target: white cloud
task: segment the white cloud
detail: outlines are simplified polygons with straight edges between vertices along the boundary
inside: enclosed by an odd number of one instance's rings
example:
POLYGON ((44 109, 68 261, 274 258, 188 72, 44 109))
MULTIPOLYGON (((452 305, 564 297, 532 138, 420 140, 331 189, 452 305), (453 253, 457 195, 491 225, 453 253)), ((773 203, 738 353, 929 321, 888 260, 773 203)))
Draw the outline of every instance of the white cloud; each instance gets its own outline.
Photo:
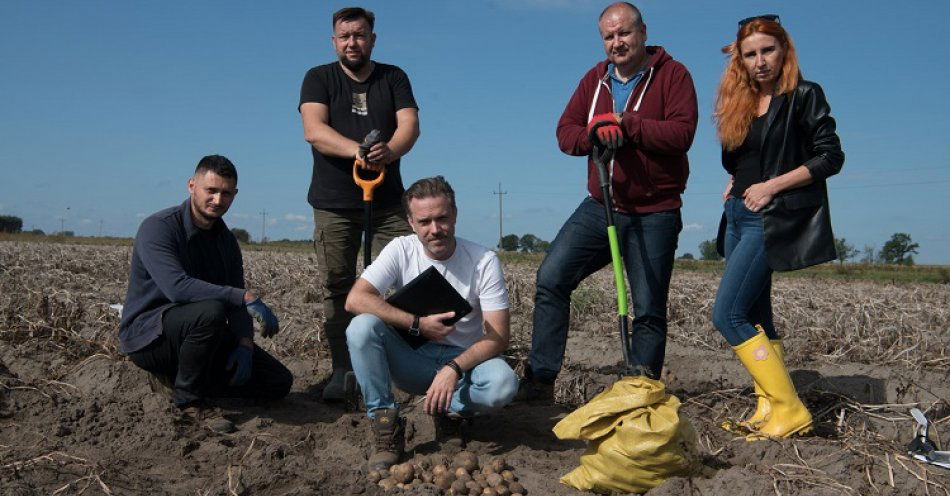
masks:
POLYGON ((683 231, 699 231, 703 230, 703 225, 698 223, 688 223, 683 226, 683 231))
POLYGON ((304 232, 311 231, 311 227, 309 226, 298 226, 293 229, 296 232, 304 232))
POLYGON ((81 220, 80 219, 80 224, 83 225, 89 225, 93 223, 93 222, 91 219, 85 218, 81 220))
POLYGON ((299 214, 288 213, 284 215, 284 220, 291 222, 307 222, 310 220, 306 216, 299 214))

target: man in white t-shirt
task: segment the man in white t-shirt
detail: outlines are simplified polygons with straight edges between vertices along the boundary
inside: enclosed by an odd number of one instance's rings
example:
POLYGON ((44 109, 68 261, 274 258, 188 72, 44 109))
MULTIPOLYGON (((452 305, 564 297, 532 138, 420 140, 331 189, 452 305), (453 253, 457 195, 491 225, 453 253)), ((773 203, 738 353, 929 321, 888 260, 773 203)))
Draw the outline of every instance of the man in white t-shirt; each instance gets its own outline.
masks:
POLYGON ((346 310, 356 315, 345 332, 352 363, 373 427, 377 450, 369 459, 370 469, 386 468, 398 462, 404 447, 404 420, 398 416, 398 405, 391 391, 391 383, 406 392, 426 395, 424 411, 435 417, 437 431, 455 426, 474 415, 502 407, 513 399, 518 387, 516 374, 499 355, 509 344, 509 303, 503 272, 496 254, 487 248, 454 236, 457 211, 453 189, 441 176, 418 180, 405 191, 402 202, 415 235, 394 238, 355 283, 347 298, 346 310), (446 325, 443 321, 454 316, 452 312, 429 315, 414 315, 388 304, 382 297, 388 290, 399 288, 433 265, 474 309, 454 325, 446 325), (430 340, 417 349, 411 347, 393 328, 407 329, 430 340))

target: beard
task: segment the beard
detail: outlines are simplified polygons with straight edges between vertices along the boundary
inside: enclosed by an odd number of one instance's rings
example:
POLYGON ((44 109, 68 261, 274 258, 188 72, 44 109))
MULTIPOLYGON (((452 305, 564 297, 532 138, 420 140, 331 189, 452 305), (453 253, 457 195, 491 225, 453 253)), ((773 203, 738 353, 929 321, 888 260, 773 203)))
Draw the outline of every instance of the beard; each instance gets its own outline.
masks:
POLYGON ((366 66, 370 59, 365 55, 356 60, 352 60, 348 59, 345 55, 340 55, 339 58, 340 62, 347 68, 354 72, 358 72, 366 66))

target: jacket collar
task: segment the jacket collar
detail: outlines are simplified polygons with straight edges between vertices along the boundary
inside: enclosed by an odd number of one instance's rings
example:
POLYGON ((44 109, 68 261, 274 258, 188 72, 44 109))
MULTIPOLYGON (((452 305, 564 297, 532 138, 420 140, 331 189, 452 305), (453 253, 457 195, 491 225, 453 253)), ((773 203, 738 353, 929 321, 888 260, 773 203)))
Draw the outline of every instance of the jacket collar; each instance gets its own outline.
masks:
MULTIPOLYGON (((180 213, 182 220, 182 224, 186 235, 186 239, 190 241, 192 237, 203 231, 194 224, 191 213, 191 200, 189 196, 182 204, 180 208, 180 213)), ((214 222, 209 230, 211 232, 217 234, 225 225, 224 221, 219 218, 214 222)))

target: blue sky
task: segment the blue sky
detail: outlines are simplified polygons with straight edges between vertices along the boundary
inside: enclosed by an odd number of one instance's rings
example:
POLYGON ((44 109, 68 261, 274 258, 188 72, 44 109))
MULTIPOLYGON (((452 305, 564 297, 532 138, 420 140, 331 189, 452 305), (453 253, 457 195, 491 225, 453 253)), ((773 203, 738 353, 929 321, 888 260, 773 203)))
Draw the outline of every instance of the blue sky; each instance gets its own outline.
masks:
MULTIPOLYGON (((313 218, 306 197, 312 163, 296 109, 300 83, 307 68, 334 60, 329 38, 331 12, 349 3, 301 1, 261 2, 225 1, 190 2, 6 0, 0 4, 0 213, 22 217, 25 227, 57 232, 61 225, 80 234, 132 235, 143 216, 185 199, 185 182, 200 156, 216 152, 232 158, 241 174, 240 193, 226 218, 231 227, 244 227, 258 239, 265 209, 267 238, 309 239, 313 218)), ((691 173, 683 209, 684 228, 677 253, 697 252, 701 240, 713 238, 721 211, 719 196, 725 181, 710 115, 716 86, 725 61, 718 49, 734 38, 737 19, 760 13, 778 13, 796 42, 805 77, 823 85, 838 123, 846 158, 843 172, 829 181, 835 234, 858 247, 879 247, 895 232, 908 232, 920 246, 917 263, 950 264, 950 225, 949 101, 940 89, 950 78, 946 60, 948 4, 944 2, 846 2, 673 2, 653 0, 639 3, 648 27, 649 44, 661 45, 692 72, 699 98, 700 123, 690 155, 691 173)), ((455 185, 460 205, 459 235, 492 246, 498 239, 498 200, 492 193, 502 182, 505 233, 532 233, 549 241, 585 194, 585 161, 558 152, 554 126, 581 75, 603 56, 595 18, 607 2, 552 0, 365 2, 377 14, 375 60, 400 65, 409 74, 420 109, 422 137, 403 162, 404 181, 442 173, 455 185)))

